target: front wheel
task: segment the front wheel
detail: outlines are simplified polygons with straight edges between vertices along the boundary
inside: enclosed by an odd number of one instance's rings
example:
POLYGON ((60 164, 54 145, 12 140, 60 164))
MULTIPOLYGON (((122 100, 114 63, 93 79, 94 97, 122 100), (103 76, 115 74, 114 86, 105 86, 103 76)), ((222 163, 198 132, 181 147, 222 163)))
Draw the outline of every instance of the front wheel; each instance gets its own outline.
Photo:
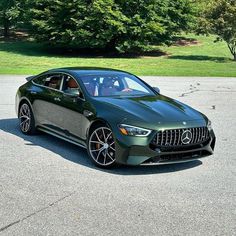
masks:
POLYGON ((111 129, 106 126, 102 125, 104 126, 100 126, 93 130, 89 138, 88 143, 88 153, 97 166, 105 168, 113 167, 116 163, 115 152, 115 143, 113 135, 111 129))
POLYGON ((19 118, 20 128, 22 132, 22 133, 27 134, 34 134, 36 132, 34 116, 32 111, 28 103, 24 102, 20 107, 19 112, 19 118))

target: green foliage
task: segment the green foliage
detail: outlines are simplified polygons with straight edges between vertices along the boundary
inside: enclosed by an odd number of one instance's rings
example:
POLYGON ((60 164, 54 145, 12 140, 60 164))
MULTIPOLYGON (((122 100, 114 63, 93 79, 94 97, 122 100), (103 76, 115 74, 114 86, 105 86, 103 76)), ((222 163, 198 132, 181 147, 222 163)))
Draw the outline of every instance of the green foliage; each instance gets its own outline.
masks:
POLYGON ((224 40, 228 45, 228 47, 232 55, 234 56, 234 60, 236 61, 236 1, 234 0, 218 0, 211 2, 203 13, 201 18, 200 19, 200 24, 199 29, 198 29, 200 33, 205 33, 209 34, 209 33, 217 35, 217 37, 216 41, 224 40))
POLYGON ((34 1, 28 0, 28 19, 30 19, 31 31, 37 40, 41 42, 46 42, 53 45, 70 47, 85 48, 116 50, 120 52, 130 52, 144 50, 148 48, 151 44, 164 43, 170 43, 173 36, 177 33, 188 29, 191 25, 194 13, 192 4, 187 0, 180 0, 176 1, 170 0, 70 0, 66 1, 60 0, 36 0, 34 1))
POLYGON ((1 25, 4 29, 4 36, 7 37, 9 36, 9 28, 16 23, 18 18, 20 14, 20 1, 18 0, 0 0, 0 27, 1 25))

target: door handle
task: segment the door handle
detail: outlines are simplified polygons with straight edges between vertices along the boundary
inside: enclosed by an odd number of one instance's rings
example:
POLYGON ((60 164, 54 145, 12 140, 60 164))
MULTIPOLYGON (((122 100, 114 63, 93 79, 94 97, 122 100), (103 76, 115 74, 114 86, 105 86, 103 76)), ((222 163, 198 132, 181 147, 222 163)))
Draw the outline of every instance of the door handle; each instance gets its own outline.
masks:
POLYGON ((57 97, 56 98, 55 96, 54 101, 61 101, 61 99, 57 97))

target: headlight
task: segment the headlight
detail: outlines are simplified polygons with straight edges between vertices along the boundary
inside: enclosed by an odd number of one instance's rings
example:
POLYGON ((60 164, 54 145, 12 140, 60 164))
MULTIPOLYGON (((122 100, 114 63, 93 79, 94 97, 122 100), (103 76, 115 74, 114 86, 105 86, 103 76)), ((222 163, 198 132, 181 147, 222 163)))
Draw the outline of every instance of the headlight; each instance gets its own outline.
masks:
POLYGON ((121 124, 118 126, 120 131, 123 135, 138 136, 148 136, 151 132, 151 130, 146 129, 142 128, 129 125, 123 124, 121 124))
POLYGON ((212 124, 210 120, 208 120, 208 122, 207 127, 210 132, 212 129, 212 124))

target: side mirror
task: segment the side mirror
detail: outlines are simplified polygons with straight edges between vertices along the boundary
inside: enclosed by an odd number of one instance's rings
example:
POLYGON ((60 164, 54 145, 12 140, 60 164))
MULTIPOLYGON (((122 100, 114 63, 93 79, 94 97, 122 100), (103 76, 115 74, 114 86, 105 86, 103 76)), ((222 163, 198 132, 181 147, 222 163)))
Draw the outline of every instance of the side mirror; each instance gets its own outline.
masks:
POLYGON ((78 98, 80 95, 79 91, 78 93, 74 94, 76 93, 70 93, 66 94, 68 97, 73 98, 78 98))
POLYGON ((160 94, 160 89, 157 87, 153 87, 153 88, 156 92, 160 94))
POLYGON ((77 89, 75 90, 70 90, 70 92, 65 91, 64 95, 69 97, 72 98, 76 98, 80 97, 81 94, 79 90, 77 89))

